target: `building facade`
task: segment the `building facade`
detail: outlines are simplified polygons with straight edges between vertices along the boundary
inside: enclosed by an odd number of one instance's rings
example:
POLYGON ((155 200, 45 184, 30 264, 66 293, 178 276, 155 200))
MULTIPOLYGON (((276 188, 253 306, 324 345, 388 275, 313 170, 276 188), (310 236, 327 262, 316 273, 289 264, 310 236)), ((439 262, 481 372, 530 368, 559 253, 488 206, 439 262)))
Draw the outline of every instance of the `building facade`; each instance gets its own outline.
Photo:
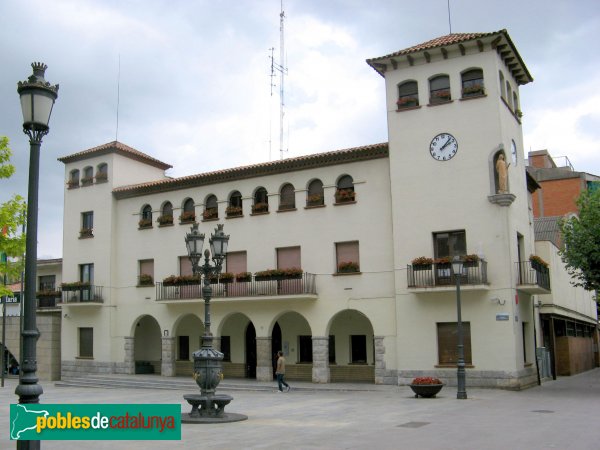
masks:
POLYGON ((536 383, 534 295, 551 292, 549 274, 527 260, 535 251, 531 198, 522 143, 519 87, 533 80, 505 30, 493 33, 453 34, 367 62, 385 81, 389 142, 176 178, 164 175, 169 165, 116 141, 61 158, 66 170, 62 310, 62 375, 82 373, 160 373, 167 376, 192 374, 191 353, 199 347, 203 330, 204 305, 198 283, 193 280, 183 238, 195 221, 207 236, 221 223, 230 237, 224 275, 213 283, 211 329, 224 356, 224 376, 271 380, 275 352, 283 349, 288 361, 288 378, 324 383, 349 380, 402 385, 418 375, 436 376, 451 384, 456 383, 457 341, 456 282, 460 280, 468 385, 519 389, 536 383), (451 272, 449 261, 458 256, 466 262, 461 274, 451 272))

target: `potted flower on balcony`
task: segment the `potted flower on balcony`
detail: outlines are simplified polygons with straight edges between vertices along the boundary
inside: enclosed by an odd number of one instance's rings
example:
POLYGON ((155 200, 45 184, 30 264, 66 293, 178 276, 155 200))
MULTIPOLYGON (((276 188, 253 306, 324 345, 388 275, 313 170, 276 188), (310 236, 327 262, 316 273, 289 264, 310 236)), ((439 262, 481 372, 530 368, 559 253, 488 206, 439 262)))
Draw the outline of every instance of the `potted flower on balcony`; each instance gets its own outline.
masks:
POLYGON ((199 277, 192 275, 183 275, 181 276, 171 275, 163 279, 163 286, 175 286, 192 285, 199 284, 199 277))
POLYGON ((251 272, 240 272, 242 273, 237 273, 235 276, 235 280, 238 282, 250 282, 252 278, 252 276, 251 272))
POLYGON ((281 270, 282 274, 282 279, 301 279, 303 274, 303 270, 300 268, 294 267, 296 268, 283 269, 281 270))
POLYGON ((226 213, 227 217, 237 217, 242 216, 242 207, 234 206, 228 206, 226 209, 226 213))
POLYGON ((68 189, 72 189, 80 187, 79 186, 79 180, 69 180, 68 182, 67 180, 67 185, 68 189))
POLYGON ((355 201, 355 193, 353 190, 345 189, 338 189, 336 192, 335 197, 336 203, 344 203, 351 202, 355 201))
POLYGON ((307 197, 307 206, 311 207, 314 206, 322 206, 324 203, 323 199, 324 199, 323 195, 321 194, 312 194, 307 197))
POLYGON ((97 172, 95 176, 97 184, 99 182, 106 182, 108 177, 107 172, 97 172))
POLYGON ((222 272, 219 277, 219 282, 223 284, 232 283, 235 277, 233 273, 229 272, 222 272))
POLYGON ((467 254, 462 257, 462 261, 464 262, 464 267, 477 267, 478 263, 480 259, 478 255, 474 254, 467 254))
POLYGON ((444 385, 440 379, 433 377, 415 377, 409 385, 415 394, 415 398, 418 398, 420 396, 424 398, 433 398, 440 392, 444 385))
POLYGON ((448 268, 450 265, 451 261, 449 257, 441 257, 440 258, 436 258, 433 262, 435 263, 438 268, 448 268))
POLYGON ((93 229, 91 228, 85 228, 85 227, 80 229, 80 238, 86 238, 93 237, 93 229))
POLYGON ((268 212, 268 203, 264 202, 260 202, 253 205, 252 206, 252 213, 255 214, 265 213, 268 212))
POLYGON ((479 84, 474 84, 476 85, 469 86, 462 89, 462 93, 463 97, 471 97, 484 95, 484 90, 483 85, 479 84))
POLYGON ((440 103, 450 101, 451 97, 450 92, 449 90, 438 90, 440 91, 433 92, 432 95, 431 102, 434 103, 440 103))
POLYGON ((93 184, 93 180, 94 180, 93 176, 89 176, 91 177, 82 177, 81 180, 81 185, 84 186, 88 186, 93 184))
POLYGON ((358 273, 359 271, 359 267, 358 263, 350 261, 346 261, 348 262, 341 262, 338 266, 338 273, 358 273))
POLYGON ((88 282, 83 282, 79 281, 77 282, 71 282, 61 283, 61 287, 62 291, 75 291, 88 288, 90 287, 90 283, 88 282))
POLYGON ((157 222, 159 223, 159 226, 173 225, 173 216, 171 215, 162 215, 157 218, 157 222))
POLYGON ((154 285, 154 281, 152 275, 146 274, 141 274, 139 277, 139 286, 150 286, 154 285))
POLYGON ((420 257, 414 258, 411 262, 414 271, 415 270, 427 270, 431 269, 431 266, 433 262, 433 259, 428 257, 422 256, 420 257))
POLYGON ((203 213, 203 220, 209 220, 218 219, 218 209, 216 208, 206 208, 203 213))
POLYGON ((182 224, 192 223, 195 222, 196 218, 195 212, 191 211, 184 211, 179 217, 181 225, 182 224))
POLYGON ((532 268, 538 271, 542 271, 548 268, 548 263, 540 257, 532 254, 529 258, 532 268))
POLYGON ((152 226, 152 221, 151 219, 143 218, 139 220, 138 225, 140 229, 145 228, 151 228, 152 226))

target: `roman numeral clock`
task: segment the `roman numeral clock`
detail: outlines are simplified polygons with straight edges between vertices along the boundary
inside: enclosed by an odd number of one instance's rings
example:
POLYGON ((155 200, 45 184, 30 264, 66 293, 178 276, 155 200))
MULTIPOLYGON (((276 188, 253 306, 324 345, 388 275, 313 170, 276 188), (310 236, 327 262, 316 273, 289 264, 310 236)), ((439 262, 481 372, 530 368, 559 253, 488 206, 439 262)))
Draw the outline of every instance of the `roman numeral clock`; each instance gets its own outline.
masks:
POLYGON ((447 161, 451 159, 456 155, 458 148, 458 143, 454 136, 448 133, 440 133, 432 139, 429 148, 430 153, 433 158, 439 161, 447 161))

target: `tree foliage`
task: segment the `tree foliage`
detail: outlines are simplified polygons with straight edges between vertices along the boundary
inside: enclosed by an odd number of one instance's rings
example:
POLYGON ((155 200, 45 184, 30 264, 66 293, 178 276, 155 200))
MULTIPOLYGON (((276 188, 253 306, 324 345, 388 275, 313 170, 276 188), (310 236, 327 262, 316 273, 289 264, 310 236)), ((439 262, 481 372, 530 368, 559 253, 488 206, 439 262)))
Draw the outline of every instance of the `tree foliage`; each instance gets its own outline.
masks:
POLYGON ((577 205, 579 209, 579 215, 568 218, 563 218, 560 223, 563 242, 563 247, 560 253, 563 261, 566 265, 568 272, 573 278, 572 285, 583 287, 587 290, 600 290, 600 189, 594 192, 584 191, 577 200, 577 205))
MULTIPOLYGON (((0 263, 0 296, 8 295, 12 295, 11 291, 5 288, 3 283, 5 279, 10 282, 18 278, 22 268, 22 257, 25 250, 25 235, 22 231, 22 227, 26 220, 26 201, 20 196, 15 194, 12 198, 0 205, 0 254, 5 254, 7 257, 7 262, 0 263)), ((12 153, 9 147, 9 142, 7 137, 0 137, 0 179, 5 179, 11 177, 15 170, 13 165, 9 163, 12 153)))

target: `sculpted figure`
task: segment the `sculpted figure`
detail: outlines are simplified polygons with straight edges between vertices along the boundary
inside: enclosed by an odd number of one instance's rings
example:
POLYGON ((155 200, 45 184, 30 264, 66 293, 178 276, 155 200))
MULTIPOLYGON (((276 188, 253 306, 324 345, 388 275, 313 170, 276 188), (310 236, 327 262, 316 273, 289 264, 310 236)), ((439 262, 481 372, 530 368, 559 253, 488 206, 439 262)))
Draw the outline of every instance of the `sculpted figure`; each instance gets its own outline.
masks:
POLYGON ((496 163, 496 171, 498 176, 498 180, 497 193, 502 194, 508 193, 508 168, 510 165, 510 163, 506 163, 504 154, 500 154, 496 163))

